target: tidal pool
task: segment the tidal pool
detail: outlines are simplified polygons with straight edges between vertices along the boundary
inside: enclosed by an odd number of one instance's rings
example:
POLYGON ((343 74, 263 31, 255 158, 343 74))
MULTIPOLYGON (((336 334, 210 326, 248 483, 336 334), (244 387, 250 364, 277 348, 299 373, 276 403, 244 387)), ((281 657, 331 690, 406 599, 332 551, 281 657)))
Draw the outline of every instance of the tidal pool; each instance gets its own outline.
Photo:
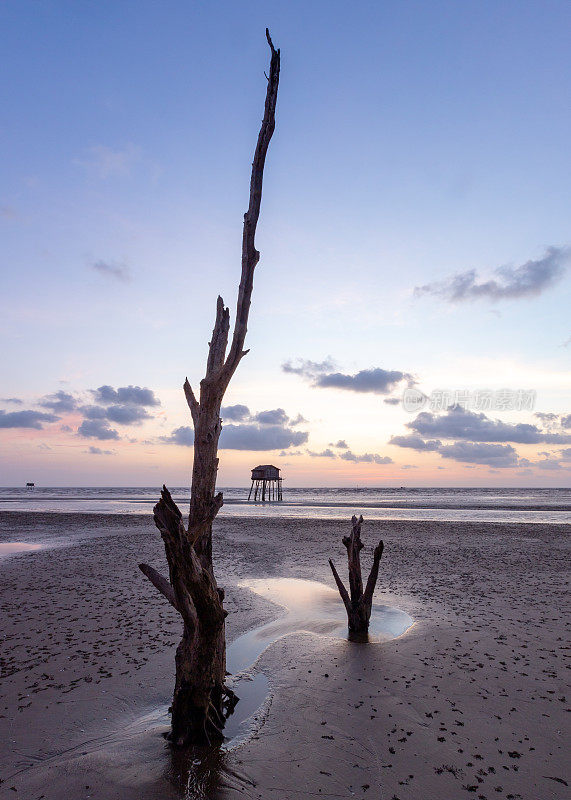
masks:
MULTIPOLYGON (((227 649, 227 670, 232 674, 229 683, 240 699, 235 711, 228 719, 225 728, 225 733, 228 738, 225 747, 232 747, 244 740, 252 730, 255 712, 259 713, 269 694, 269 681, 262 672, 249 673, 262 653, 274 642, 283 637, 298 633, 307 633, 341 639, 348 639, 347 615, 344 606, 336 589, 315 581, 292 578, 248 579, 238 584, 284 608, 286 613, 275 620, 245 633, 232 642, 227 649)), ((405 611, 387 605, 373 604, 367 642, 377 642, 386 641, 400 636, 410 628, 414 621, 405 611)))
POLYGON ((42 544, 13 541, 11 542, 0 542, 0 557, 14 554, 22 552, 32 551, 41 549, 42 544))
MULTIPOLYGON (((246 588, 284 608, 287 613, 276 620, 249 631, 236 639, 229 647, 227 653, 227 670, 235 676, 253 665, 264 650, 278 639, 291 634, 302 632, 342 639, 348 638, 347 618, 344 606, 336 589, 315 581, 291 578, 249 579, 238 584, 241 588, 246 588)), ((386 641, 400 636, 410 628, 414 620, 405 612, 389 605, 373 604, 369 630, 368 643, 386 641)))
MULTIPOLYGON (((234 712, 227 720, 224 731, 226 739, 221 747, 177 750, 166 743, 161 747, 157 743, 171 726, 166 703, 137 711, 127 721, 124 716, 114 730, 81 742, 73 748, 49 759, 51 766, 58 763, 72 765, 76 768, 101 770, 118 785, 123 786, 128 797, 154 798, 175 787, 181 800, 208 800, 218 791, 221 781, 243 793, 253 788, 247 775, 239 775, 234 764, 227 763, 227 752, 247 740, 259 727, 269 708, 270 684, 268 677, 256 664, 259 657, 272 643, 285 636, 300 633, 344 639, 348 639, 346 612, 336 589, 314 581, 287 578, 249 579, 238 584, 284 608, 284 612, 278 619, 247 632, 232 642, 227 649, 228 681, 240 699, 234 712)), ((401 636, 413 623, 413 619, 400 609, 376 603, 372 610, 369 641, 375 643, 401 636)), ((356 642, 355 647, 368 646, 356 642)))

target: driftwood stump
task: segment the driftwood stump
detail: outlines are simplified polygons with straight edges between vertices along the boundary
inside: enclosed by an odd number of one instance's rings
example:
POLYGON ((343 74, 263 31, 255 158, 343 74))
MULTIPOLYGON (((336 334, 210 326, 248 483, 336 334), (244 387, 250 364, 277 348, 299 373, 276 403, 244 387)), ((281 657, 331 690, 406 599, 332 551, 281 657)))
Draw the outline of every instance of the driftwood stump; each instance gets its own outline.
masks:
POLYGON ((255 268, 260 256, 255 246, 255 235, 261 204, 263 173, 268 146, 274 131, 280 67, 280 51, 275 49, 267 29, 266 36, 271 52, 271 57, 264 113, 252 164, 249 207, 244 216, 242 246, 242 270, 232 342, 226 356, 230 326, 229 312, 220 296, 217 301, 216 318, 208 355, 206 373, 200 384, 200 393, 198 401, 187 379, 183 387, 194 425, 194 455, 188 528, 184 524, 181 513, 164 485, 158 504, 154 508, 154 519, 163 539, 169 570, 168 580, 147 564, 140 564, 140 569, 181 615, 183 622, 183 636, 176 653, 176 677, 172 708, 171 740, 178 745, 207 744, 223 739, 223 727, 238 698, 225 686, 226 666, 224 591, 217 586, 212 561, 212 524, 223 503, 222 493, 215 493, 218 464, 218 443, 222 427, 220 411, 225 392, 238 365, 248 351, 244 349, 255 268))
POLYGON ((343 537, 343 543, 347 549, 350 591, 350 596, 343 584, 331 559, 329 561, 330 566, 341 597, 347 610, 349 632, 357 634, 367 633, 369 626, 374 590, 378 578, 379 564, 383 552, 384 544, 381 540, 374 551, 372 566, 364 592, 361 570, 360 553, 364 546, 361 540, 361 526, 363 522, 363 517, 352 516, 352 535, 343 537))

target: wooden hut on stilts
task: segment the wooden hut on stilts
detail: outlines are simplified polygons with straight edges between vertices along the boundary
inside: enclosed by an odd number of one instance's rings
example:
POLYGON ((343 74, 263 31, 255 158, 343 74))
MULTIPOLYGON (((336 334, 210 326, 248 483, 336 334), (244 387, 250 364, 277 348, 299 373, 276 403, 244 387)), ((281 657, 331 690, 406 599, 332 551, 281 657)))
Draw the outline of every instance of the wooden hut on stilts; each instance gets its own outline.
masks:
POLYGON ((260 465, 252 469, 251 477, 252 482, 248 498, 249 501, 254 490, 254 501, 259 499, 263 502, 267 501, 282 501, 282 480, 279 469, 272 465, 260 465))

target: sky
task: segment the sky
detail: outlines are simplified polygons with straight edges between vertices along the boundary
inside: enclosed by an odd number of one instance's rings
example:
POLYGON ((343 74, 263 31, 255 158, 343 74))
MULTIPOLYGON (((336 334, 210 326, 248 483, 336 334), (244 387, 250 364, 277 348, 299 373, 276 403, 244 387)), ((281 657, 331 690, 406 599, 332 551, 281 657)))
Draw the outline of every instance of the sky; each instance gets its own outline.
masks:
POLYGON ((258 463, 275 463, 290 486, 568 486, 571 475, 571 349, 570 48, 571 4, 552 0, 356 1, 255 2, 2 0, 0 14, 3 61, 0 182, 2 375, 0 383, 0 486, 120 486, 189 485, 193 429, 181 386, 186 375, 198 390, 219 293, 234 314, 239 279, 242 218, 247 206, 251 159, 263 111, 269 52, 263 32, 268 25, 282 61, 276 129, 267 158, 257 244, 259 251, 247 342, 251 353, 242 361, 223 402, 219 485, 242 486, 258 463))

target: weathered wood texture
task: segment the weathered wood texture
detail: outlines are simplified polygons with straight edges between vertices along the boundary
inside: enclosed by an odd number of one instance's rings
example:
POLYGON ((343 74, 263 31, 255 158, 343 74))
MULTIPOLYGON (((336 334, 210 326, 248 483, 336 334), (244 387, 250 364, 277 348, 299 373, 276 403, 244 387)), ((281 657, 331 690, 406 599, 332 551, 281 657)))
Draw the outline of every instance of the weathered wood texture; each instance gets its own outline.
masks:
POLYGON ((381 540, 373 552, 373 563, 364 591, 361 571, 360 552, 364 546, 361 540, 361 526, 363 522, 363 517, 352 516, 352 535, 343 537, 343 543, 347 549, 350 593, 346 589, 331 559, 329 563, 338 589, 347 611, 349 629, 351 633, 362 634, 368 632, 374 591, 378 577, 379 565, 385 544, 381 540))
POLYGON ((255 268, 260 256, 255 246, 255 233, 261 205, 263 173, 268 146, 275 128, 275 116, 280 70, 280 51, 275 49, 266 28, 271 57, 264 113, 252 164, 249 205, 244 217, 242 248, 242 268, 235 323, 230 348, 226 356, 230 326, 229 312, 220 296, 217 301, 216 317, 207 359, 206 374, 200 384, 199 400, 195 395, 187 378, 183 387, 194 425, 194 457, 188 526, 184 525, 182 515, 167 489, 163 487, 160 500, 154 508, 154 519, 163 539, 169 570, 169 581, 148 565, 141 564, 140 569, 181 615, 184 623, 183 636, 176 653, 176 677, 172 708, 172 741, 179 745, 208 744, 223 737, 222 729, 238 698, 224 686, 226 670, 223 590, 217 587, 212 560, 212 524, 223 503, 222 493, 215 494, 218 460, 218 442, 222 428, 220 410, 225 392, 238 365, 247 352, 244 348, 255 268))

